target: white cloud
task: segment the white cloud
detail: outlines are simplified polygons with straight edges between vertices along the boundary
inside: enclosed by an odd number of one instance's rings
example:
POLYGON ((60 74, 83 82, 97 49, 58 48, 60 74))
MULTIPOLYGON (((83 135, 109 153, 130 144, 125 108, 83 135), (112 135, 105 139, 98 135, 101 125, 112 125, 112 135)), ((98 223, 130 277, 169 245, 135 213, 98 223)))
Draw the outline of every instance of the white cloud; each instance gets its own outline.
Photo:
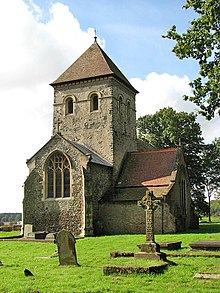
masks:
MULTIPOLYGON (((1 151, 1 162, 0 175, 1 181, 0 212, 21 211, 23 194, 22 185, 28 172, 25 162, 29 158, 41 147, 45 144, 52 134, 52 120, 53 90, 48 84, 53 81, 87 48, 93 43, 94 31, 90 28, 86 31, 81 30, 78 20, 70 12, 67 6, 60 3, 52 4, 50 11, 50 18, 48 22, 44 23, 40 21, 42 14, 40 8, 30 1, 30 7, 21 0, 0 0, 0 33, 1 37, 0 56, 0 92, 1 110, 0 121, 2 138, 1 151)), ((102 47, 104 42, 100 40, 102 47)))
POLYGON ((182 98, 183 94, 190 94, 189 79, 187 76, 181 77, 174 75, 170 75, 166 73, 160 74, 154 72, 150 72, 143 81, 139 78, 132 78, 130 81, 132 84, 139 92, 137 96, 137 117, 142 116, 148 114, 153 114, 160 109, 168 106, 173 108, 178 111, 192 111, 195 107, 192 103, 184 101, 182 98))
MULTIPOLYGON (((157 111, 165 107, 171 107, 177 111, 192 112, 198 108, 191 102, 183 100, 183 95, 189 95, 191 91, 189 84, 190 80, 187 76, 181 77, 174 75, 170 75, 166 73, 160 74, 152 72, 147 75, 145 79, 135 78, 130 79, 130 81, 135 88, 139 91, 136 100, 137 118, 149 114, 153 114, 157 111)), ((219 116, 210 121, 206 121, 204 117, 199 116, 196 121, 201 124, 202 134, 206 143, 211 142, 215 137, 219 137, 220 121, 219 116)))

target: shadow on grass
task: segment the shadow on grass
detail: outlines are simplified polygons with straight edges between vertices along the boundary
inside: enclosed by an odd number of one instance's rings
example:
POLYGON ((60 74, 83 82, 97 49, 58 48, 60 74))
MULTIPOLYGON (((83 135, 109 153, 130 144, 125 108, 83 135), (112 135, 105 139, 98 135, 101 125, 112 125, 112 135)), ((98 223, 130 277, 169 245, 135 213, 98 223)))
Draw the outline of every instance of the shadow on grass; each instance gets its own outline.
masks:
POLYGON ((199 228, 200 229, 196 229, 180 232, 180 234, 205 234, 216 233, 220 233, 220 223, 200 223, 199 228))

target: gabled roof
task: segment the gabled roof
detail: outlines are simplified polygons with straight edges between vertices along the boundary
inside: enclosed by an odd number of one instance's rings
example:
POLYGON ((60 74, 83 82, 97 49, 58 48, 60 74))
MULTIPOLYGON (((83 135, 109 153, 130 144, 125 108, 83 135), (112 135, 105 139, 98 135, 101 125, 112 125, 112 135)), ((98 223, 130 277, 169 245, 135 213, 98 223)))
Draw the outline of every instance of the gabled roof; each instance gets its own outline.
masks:
POLYGON ((47 143, 34 154, 31 158, 27 160, 27 164, 42 150, 50 144, 50 142, 56 138, 60 139, 64 139, 66 141, 74 147, 84 155, 90 157, 91 162, 95 164, 104 165, 102 166, 112 167, 112 164, 111 164, 106 160, 99 155, 97 154, 87 147, 81 144, 77 143, 73 141, 70 141, 65 138, 60 134, 59 135, 58 133, 51 137, 51 138, 47 143))
POLYGON ((96 41, 76 60, 76 61, 53 82, 51 84, 52 86, 58 84, 83 80, 89 79, 97 77, 109 76, 113 76, 122 82, 131 89, 137 93, 137 90, 132 86, 128 80, 113 62, 101 48, 96 41))
POLYGON ((168 148, 170 149, 158 150, 154 150, 139 152, 132 152, 128 153, 125 159, 116 187, 124 188, 127 187, 144 187, 168 186, 175 180, 175 176, 177 168, 177 164, 178 158, 177 153, 178 149, 174 148, 168 148))
POLYGON ((97 164, 109 167, 112 167, 112 164, 111 164, 106 160, 99 155, 94 152, 86 146, 75 142, 71 142, 71 144, 75 147, 82 153, 87 156, 90 156, 91 160, 91 162, 97 164))

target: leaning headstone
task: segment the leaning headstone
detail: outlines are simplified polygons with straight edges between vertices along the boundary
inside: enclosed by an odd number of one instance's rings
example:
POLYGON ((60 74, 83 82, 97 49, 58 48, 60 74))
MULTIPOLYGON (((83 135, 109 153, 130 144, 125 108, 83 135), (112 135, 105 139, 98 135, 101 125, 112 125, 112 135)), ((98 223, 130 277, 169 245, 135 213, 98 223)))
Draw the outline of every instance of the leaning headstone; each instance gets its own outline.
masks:
POLYGON ((59 260, 60 265, 74 265, 79 266, 78 262, 77 261, 75 245, 76 242, 74 237, 73 234, 68 231, 64 230, 62 230, 58 233, 57 233, 55 242, 56 242, 58 248, 58 252, 59 260))
POLYGON ((160 253, 160 248, 159 244, 155 242, 154 231, 154 211, 160 203, 163 198, 154 197, 153 192, 147 191, 146 194, 138 204, 140 206, 145 209, 146 215, 146 242, 137 246, 140 248, 141 252, 138 252, 134 254, 134 258, 139 259, 139 258, 161 260, 165 260, 166 258, 166 254, 161 252, 160 253))
POLYGON ((33 225, 31 224, 25 224, 24 227, 24 232, 23 237, 26 238, 28 237, 29 233, 32 233, 33 231, 33 225))

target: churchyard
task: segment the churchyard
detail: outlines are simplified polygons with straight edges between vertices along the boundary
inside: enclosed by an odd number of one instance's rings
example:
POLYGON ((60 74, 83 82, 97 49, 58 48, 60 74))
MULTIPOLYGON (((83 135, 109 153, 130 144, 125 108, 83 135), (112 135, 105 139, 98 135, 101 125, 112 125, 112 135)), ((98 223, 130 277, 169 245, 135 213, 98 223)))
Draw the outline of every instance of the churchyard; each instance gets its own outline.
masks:
MULTIPOLYGON (((167 253, 167 259, 178 265, 170 265, 161 274, 144 274, 104 275, 103 270, 103 266, 126 266, 139 267, 156 266, 164 262, 160 260, 155 260, 135 259, 131 257, 110 258, 111 251, 138 252, 137 244, 142 243, 145 239, 146 235, 121 235, 113 236, 91 237, 80 239, 76 239, 76 247, 77 259, 80 266, 59 266, 59 261, 58 257, 52 257, 57 247, 53 242, 35 241, 0 241, 0 260, 2 264, 0 267, 0 292, 67 292, 183 292, 219 292, 220 284, 220 279, 198 279, 194 276, 199 273, 205 273, 220 274, 220 251, 191 251, 188 244, 202 240, 220 240, 220 223, 202 223, 199 230, 175 234, 155 235, 156 242, 177 241, 182 241, 181 249, 177 250, 161 250, 167 253), (25 276, 24 269, 28 269, 32 272, 33 276, 25 276)), ((17 232, 0 232, 0 237, 4 237, 17 232)))

